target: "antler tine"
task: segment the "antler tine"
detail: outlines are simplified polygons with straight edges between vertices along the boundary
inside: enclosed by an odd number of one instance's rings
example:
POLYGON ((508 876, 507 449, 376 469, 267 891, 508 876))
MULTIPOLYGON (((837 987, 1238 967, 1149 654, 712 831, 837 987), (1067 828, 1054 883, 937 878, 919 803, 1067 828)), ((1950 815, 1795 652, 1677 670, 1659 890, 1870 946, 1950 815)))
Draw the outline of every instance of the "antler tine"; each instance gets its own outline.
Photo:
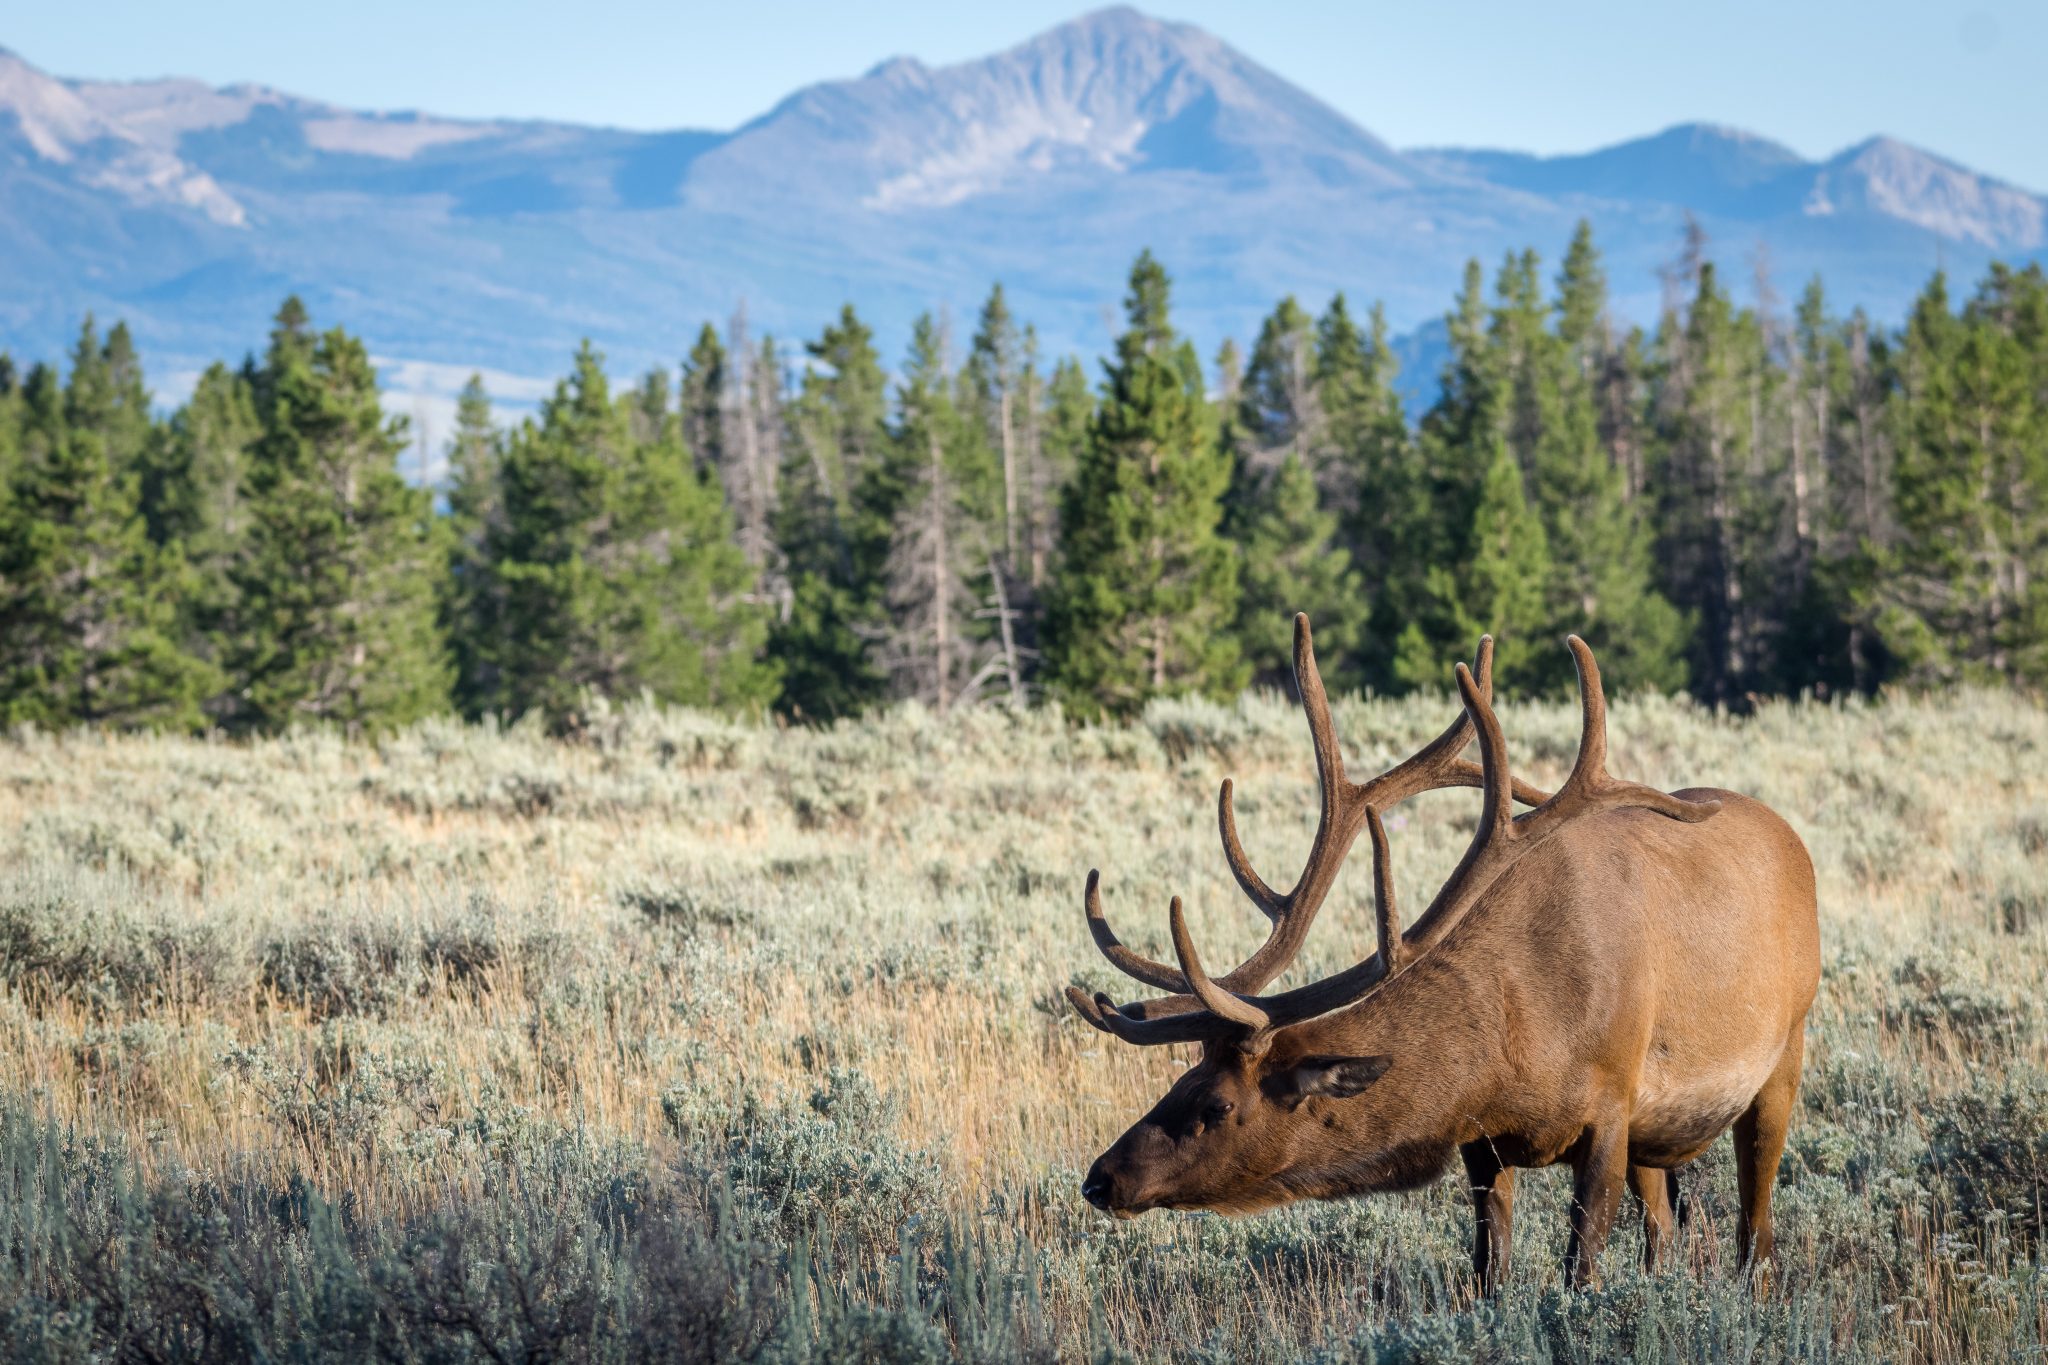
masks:
MULTIPOLYGON (((1480 768, 1457 757, 1472 735, 1472 721, 1464 714, 1414 756, 1364 784, 1348 782, 1327 696, 1316 661, 1309 619, 1298 613, 1295 619, 1295 672, 1303 709, 1310 728, 1322 801, 1317 830, 1305 866, 1291 891, 1278 895, 1254 870, 1240 843, 1234 818, 1232 781, 1223 782, 1218 803, 1219 829, 1227 861, 1240 887, 1274 924, 1266 943, 1218 983, 1240 995, 1258 991, 1294 961, 1369 809, 1387 809, 1413 795, 1445 786, 1481 785, 1480 768)), ((1480 688, 1490 696, 1493 647, 1491 636, 1482 636, 1475 655, 1480 688)), ((1547 799, 1544 792, 1516 783, 1514 796, 1531 806, 1547 799)))
POLYGON ((1269 1021, 1265 1012, 1213 982, 1203 970, 1184 919, 1180 897, 1174 897, 1170 903, 1169 916, 1170 931, 1183 974, 1194 996, 1208 1012, 1251 1033, 1262 1031, 1269 1021))
POLYGON ((1578 635, 1570 634, 1565 642, 1573 657, 1581 705, 1581 741, 1572 772, 1565 786, 1606 783, 1607 733, 1606 706, 1603 685, 1597 661, 1589 645, 1578 635))
POLYGON ((1377 951, 1388 975, 1398 970, 1407 960, 1406 945, 1402 937, 1393 884, 1391 856, 1385 829, 1376 808, 1368 807, 1366 817, 1373 853, 1377 951))
POLYGON ((1309 619, 1304 612, 1294 617, 1294 671, 1301 704, 1309 726, 1320 790, 1321 809, 1318 830, 1308 864, 1292 889, 1284 895, 1275 892, 1254 869, 1239 840, 1234 818, 1232 781, 1226 777, 1219 792, 1219 828, 1227 862, 1240 887, 1265 915, 1277 923, 1291 913, 1324 848, 1326 837, 1340 821, 1349 796, 1357 790, 1345 778, 1342 754, 1315 656, 1309 619))
POLYGON ((1107 960, 1131 977, 1174 995, 1124 1006, 1070 989, 1075 1006, 1092 1025, 1133 1042, 1180 1042, 1232 1036, 1252 1046, 1281 1021, 1303 1018, 1354 1000, 1410 958, 1415 950, 1400 933, 1388 847, 1379 812, 1414 794, 1446 786, 1481 786, 1487 790, 1487 814, 1452 882, 1416 926, 1432 923, 1451 888, 1473 880, 1482 854, 1499 841, 1495 831, 1513 828, 1512 803, 1553 805, 1554 799, 1512 778, 1490 705, 1494 641, 1482 636, 1471 668, 1457 667, 1465 710, 1444 732, 1409 759, 1362 785, 1348 781, 1306 614, 1295 616, 1294 662, 1298 690, 1311 735, 1320 790, 1319 823, 1307 861, 1294 886, 1285 894, 1276 893, 1253 868, 1239 840, 1233 809, 1234 784, 1226 779, 1219 790, 1218 823, 1226 858, 1238 885, 1273 924, 1264 945, 1220 979, 1203 976, 1176 897, 1169 912, 1180 969, 1135 953, 1118 941, 1102 912, 1098 873, 1090 871, 1084 901, 1091 935, 1107 960), (1254 994, 1293 962, 1362 824, 1373 829, 1378 947, 1372 958, 1331 978, 1265 999, 1254 994), (1475 765, 1458 757, 1477 730, 1489 762, 1475 765))
POLYGON ((1584 640, 1575 635, 1567 637, 1567 646, 1573 655, 1581 699, 1582 723, 1580 747, 1571 775, 1551 800, 1515 820, 1517 839, 1537 838, 1549 826, 1592 811, 1620 806, 1639 806, 1687 823, 1707 819, 1721 808, 1719 801, 1689 801, 1641 784, 1613 779, 1606 770, 1607 728, 1604 690, 1596 658, 1584 640))
POLYGON ((1092 998, 1078 988, 1069 986, 1065 993, 1078 1014, 1094 1028, 1135 1045, 1161 1045, 1189 1042, 1205 1042, 1238 1034, 1238 1027, 1198 1007, 1154 1018, 1135 1018, 1123 1012, 1103 994, 1092 998))
POLYGON ((1084 895, 1084 906, 1090 933, 1103 956, 1124 973, 1156 989, 1184 993, 1189 986, 1183 974, 1172 967, 1145 957, 1125 947, 1112 931, 1102 909, 1098 870, 1092 868, 1088 874, 1084 895))
MULTIPOLYGON (((1458 757, 1473 738, 1475 726, 1469 711, 1463 710, 1438 737, 1410 758, 1359 788, 1369 802, 1383 811, 1416 794, 1446 786, 1484 786, 1481 766, 1458 757)), ((1485 634, 1479 640, 1471 669, 1479 694, 1491 704, 1494 638, 1485 634)), ((1529 807, 1541 804, 1549 794, 1517 780, 1511 785, 1514 799, 1529 807)))
POLYGON ((1120 1007, 1102 992, 1092 997, 1072 985, 1065 990, 1070 1003, 1089 1025, 1131 1043, 1145 1045, 1214 1041, 1227 1038, 1241 1046, 1258 1049, 1269 1033, 1267 1014, 1257 1006, 1224 989, 1204 971, 1185 921, 1180 897, 1169 902, 1169 926, 1182 974, 1192 993, 1120 1007))
MULTIPOLYGON (((1464 712, 1435 739, 1409 759, 1361 786, 1347 780, 1341 750, 1315 654, 1309 618, 1299 613, 1295 618, 1294 663, 1297 687, 1310 731, 1320 789, 1319 825, 1302 874, 1287 894, 1276 893, 1257 873, 1241 845, 1234 819, 1234 784, 1226 778, 1219 793, 1218 823, 1225 854, 1235 880, 1272 924, 1266 943, 1214 984, 1239 997, 1257 992, 1293 962, 1368 812, 1389 807, 1420 792, 1446 786, 1482 785, 1481 767, 1457 757, 1473 736, 1473 720, 1464 712)), ((1183 971, 1128 949, 1111 930, 1102 909, 1098 873, 1091 871, 1083 898, 1091 936, 1105 958, 1125 974, 1154 988, 1176 993, 1166 999, 1123 1007, 1118 1013, 1128 1021, 1137 1010, 1178 1014, 1199 1008, 1183 971)), ((1491 636, 1482 636, 1475 652, 1476 683, 1482 695, 1490 697, 1494 647, 1491 636)), ((1514 798, 1533 805, 1546 800, 1545 793, 1516 782, 1514 798)), ((1383 855, 1377 864, 1390 879, 1392 865, 1383 855)))
POLYGON ((1469 670, 1461 663, 1454 668, 1454 676, 1469 718, 1477 733, 1480 748, 1483 798, 1481 818, 1468 853, 1491 845, 1497 831, 1512 828, 1514 818, 1512 808, 1512 785, 1504 735, 1487 693, 1482 691, 1469 670))

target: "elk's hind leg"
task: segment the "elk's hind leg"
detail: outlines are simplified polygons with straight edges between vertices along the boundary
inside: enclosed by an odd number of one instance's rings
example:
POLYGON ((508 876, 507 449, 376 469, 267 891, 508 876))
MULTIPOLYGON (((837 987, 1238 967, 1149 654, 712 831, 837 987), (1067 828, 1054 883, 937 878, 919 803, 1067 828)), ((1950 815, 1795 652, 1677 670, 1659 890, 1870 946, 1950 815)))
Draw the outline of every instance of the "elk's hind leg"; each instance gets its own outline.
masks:
POLYGON ((1490 1142, 1482 1140, 1461 1147, 1475 1214, 1474 1269, 1483 1293, 1492 1294, 1505 1280, 1510 1263, 1512 1214, 1515 1179, 1514 1168, 1503 1165, 1490 1142))
POLYGON ((1803 1058, 1803 1019, 1791 1036, 1777 1068, 1733 1128, 1739 1187, 1738 1266, 1746 1270, 1771 1259, 1774 1243, 1771 1207, 1774 1184, 1797 1092, 1803 1058))
POLYGON ((1656 1273, 1675 1239, 1680 1216, 1676 1171, 1632 1165, 1628 1174, 1629 1186, 1642 1203, 1644 1236, 1644 1266, 1647 1273, 1656 1273))

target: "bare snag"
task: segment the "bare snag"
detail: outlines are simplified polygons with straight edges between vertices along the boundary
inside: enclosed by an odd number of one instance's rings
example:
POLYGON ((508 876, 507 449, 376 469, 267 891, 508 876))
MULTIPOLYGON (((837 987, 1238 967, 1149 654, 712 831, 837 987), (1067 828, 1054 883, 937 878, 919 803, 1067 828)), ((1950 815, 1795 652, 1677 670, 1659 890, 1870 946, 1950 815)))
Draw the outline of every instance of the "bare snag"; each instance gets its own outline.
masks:
POLYGON ((1797 835, 1765 806, 1732 792, 1699 788, 1667 793, 1609 775, 1605 696, 1595 656, 1582 639, 1569 638, 1582 703, 1580 745, 1568 779, 1550 796, 1512 778, 1504 733, 1492 705, 1490 637, 1455 672, 1462 714, 1416 755, 1364 784, 1348 780, 1305 617, 1295 618, 1295 671, 1321 789, 1319 821, 1303 871, 1284 895, 1261 879, 1239 844, 1228 780, 1219 795, 1219 829, 1232 876, 1273 927, 1257 952, 1219 977, 1205 971, 1177 896, 1168 906, 1175 965, 1153 961, 1121 944, 1103 916, 1099 874, 1090 871, 1083 903, 1096 945, 1117 969, 1165 995, 1124 1004, 1069 987, 1075 1008, 1090 1025, 1136 1045, 1201 1044, 1201 1060, 1089 1169, 1083 1196, 1121 1218, 1160 1207, 1245 1212, 1305 1198, 1332 1199, 1429 1183, 1460 1154, 1475 1202, 1474 1270, 1491 1287, 1506 1271, 1514 1169, 1570 1163, 1575 1175, 1568 1275, 1591 1280, 1626 1182, 1641 1198, 1652 1266, 1671 1237, 1676 1173, 1733 1126, 1741 1189, 1741 1262, 1771 1254, 1770 1192, 1799 1077, 1805 1017, 1818 987, 1818 932, 1811 864, 1797 835), (1447 786, 1478 786, 1482 815, 1459 865, 1412 926, 1401 928, 1382 813, 1407 797, 1447 786), (1376 947, 1371 957, 1324 979, 1278 993, 1260 993, 1294 961, 1361 828, 1372 844, 1376 947), (1476 737, 1479 763, 1460 757, 1476 737))

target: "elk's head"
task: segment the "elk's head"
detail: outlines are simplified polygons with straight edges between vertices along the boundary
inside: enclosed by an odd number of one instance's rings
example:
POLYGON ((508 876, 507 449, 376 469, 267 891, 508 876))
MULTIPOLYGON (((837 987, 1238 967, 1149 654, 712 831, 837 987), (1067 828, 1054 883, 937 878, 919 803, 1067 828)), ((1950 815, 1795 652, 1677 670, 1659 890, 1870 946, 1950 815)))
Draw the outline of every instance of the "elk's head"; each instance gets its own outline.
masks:
POLYGON ((1088 1024, 1135 1044, 1200 1043, 1203 1054, 1158 1103, 1091 1166, 1081 1191, 1090 1204, 1123 1217, 1162 1207, 1247 1212, 1304 1197, 1327 1197, 1413 1185, 1434 1177, 1446 1152, 1405 1145, 1374 1123, 1375 1097, 1402 1090, 1403 1056, 1365 1046, 1332 1047, 1332 1039, 1373 1038, 1383 1030, 1314 1028, 1311 1021, 1357 1004, 1442 938, 1515 860, 1574 818, 1621 806, 1642 806, 1691 822, 1718 809, 1610 778, 1605 769, 1605 707, 1596 662, 1582 640, 1569 639, 1580 679, 1582 738, 1574 770, 1554 797, 1511 779, 1503 734, 1491 708, 1491 639, 1481 638, 1473 668, 1455 667, 1464 712, 1443 734, 1405 762, 1362 785, 1347 780, 1306 616, 1295 617, 1295 664, 1298 691, 1310 728, 1321 795, 1321 815, 1307 863, 1292 890, 1278 894, 1253 870, 1238 840, 1228 779, 1219 796, 1219 827, 1227 860, 1240 887, 1273 924, 1265 944, 1230 972, 1213 978, 1204 971, 1176 896, 1168 921, 1178 966, 1152 960, 1124 946, 1106 924, 1097 872, 1089 872, 1084 901, 1090 932, 1104 957, 1126 974, 1170 995, 1125 1005, 1069 987, 1066 994, 1088 1024), (1429 908, 1404 935, 1400 926, 1381 812, 1412 795, 1453 785, 1483 788, 1483 814, 1462 861, 1429 908), (1373 849, 1378 947, 1372 956, 1324 980, 1268 996, 1257 993, 1291 964, 1361 828, 1369 832, 1373 849), (1481 763, 1459 756, 1477 734, 1481 763), (1513 801, 1536 808, 1516 817, 1513 801))
POLYGON ((1244 1214, 1317 1194, 1338 1193, 1329 1183, 1339 1170, 1353 1179, 1348 1183, 1386 1187, 1408 1183, 1406 1170, 1389 1163, 1370 1175, 1353 1167, 1340 1139, 1317 1119, 1322 1106, 1361 1095, 1394 1064, 1391 1056, 1294 1055, 1285 1046, 1263 1047, 1223 1039, 1206 1045, 1202 1056, 1149 1111, 1092 1164, 1081 1189, 1088 1202, 1117 1217, 1132 1217, 1154 1208, 1205 1209, 1244 1214))

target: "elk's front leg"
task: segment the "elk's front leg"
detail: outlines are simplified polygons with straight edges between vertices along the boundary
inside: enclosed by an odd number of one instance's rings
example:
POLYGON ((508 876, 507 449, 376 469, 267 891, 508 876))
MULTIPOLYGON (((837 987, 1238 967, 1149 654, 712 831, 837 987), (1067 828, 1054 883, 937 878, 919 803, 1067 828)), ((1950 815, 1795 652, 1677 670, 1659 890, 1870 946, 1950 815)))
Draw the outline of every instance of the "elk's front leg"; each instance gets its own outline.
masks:
POLYGON ((1588 1130, 1573 1161, 1574 1187, 1570 1237, 1564 1262, 1565 1279, 1573 1286, 1586 1286, 1597 1280, 1597 1260, 1613 1225, 1627 1171, 1627 1131, 1625 1123, 1616 1121, 1588 1130))
POLYGON ((1646 1273, 1656 1273, 1675 1239, 1679 1215, 1679 1202, 1676 1171, 1640 1166, 1630 1166, 1627 1180, 1643 1206, 1644 1266, 1646 1273))
POLYGON ((1515 1179, 1514 1169, 1503 1164, 1490 1141, 1482 1140, 1461 1147, 1475 1214, 1475 1237, 1472 1259, 1482 1294, 1492 1294, 1505 1280, 1510 1265, 1512 1214, 1515 1179))

